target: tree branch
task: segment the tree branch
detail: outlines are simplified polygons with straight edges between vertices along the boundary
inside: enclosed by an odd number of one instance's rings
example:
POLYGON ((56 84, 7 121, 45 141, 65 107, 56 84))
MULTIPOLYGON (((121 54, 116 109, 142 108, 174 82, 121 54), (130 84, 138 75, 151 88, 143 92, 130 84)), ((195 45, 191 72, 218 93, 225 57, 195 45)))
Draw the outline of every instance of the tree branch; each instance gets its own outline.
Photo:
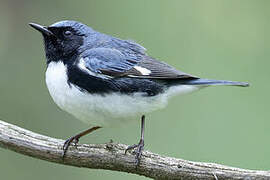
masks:
POLYGON ((97 169, 103 169, 126 172, 145 176, 156 179, 235 179, 270 179, 270 171, 262 171, 248 170, 209 163, 195 162, 162 156, 146 151, 143 152, 141 163, 138 168, 135 167, 134 162, 134 155, 132 152, 125 155, 124 152, 127 146, 122 144, 114 143, 84 145, 78 145, 77 150, 73 145, 69 149, 64 160, 62 158, 62 152, 63 140, 53 138, 38 134, 8 123, 0 121, 0 146, 22 154, 52 162, 73 166, 97 169))

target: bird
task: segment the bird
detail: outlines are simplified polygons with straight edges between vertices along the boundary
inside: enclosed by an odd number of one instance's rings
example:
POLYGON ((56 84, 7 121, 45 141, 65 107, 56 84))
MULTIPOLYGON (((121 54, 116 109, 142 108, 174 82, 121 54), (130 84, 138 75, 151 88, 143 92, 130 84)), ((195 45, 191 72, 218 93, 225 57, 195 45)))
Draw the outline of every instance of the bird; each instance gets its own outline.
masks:
POLYGON ((139 165, 144 147, 145 114, 166 107, 170 98, 178 95, 195 91, 207 87, 215 85, 225 85, 245 87, 250 85, 245 82, 205 79, 180 71, 164 62, 158 60, 147 54, 145 49, 142 45, 130 40, 125 40, 96 31, 90 27, 80 22, 71 20, 63 20, 48 26, 44 26, 36 23, 29 23, 30 26, 42 34, 44 42, 46 58, 46 69, 45 78, 47 87, 52 98, 59 107, 90 126, 90 128, 71 137, 66 140, 63 145, 63 158, 66 154, 69 147, 73 142, 76 146, 81 137, 103 127, 116 126, 128 122, 137 120, 141 120, 141 134, 139 143, 127 147, 125 153, 130 150, 135 150, 135 165, 139 165))

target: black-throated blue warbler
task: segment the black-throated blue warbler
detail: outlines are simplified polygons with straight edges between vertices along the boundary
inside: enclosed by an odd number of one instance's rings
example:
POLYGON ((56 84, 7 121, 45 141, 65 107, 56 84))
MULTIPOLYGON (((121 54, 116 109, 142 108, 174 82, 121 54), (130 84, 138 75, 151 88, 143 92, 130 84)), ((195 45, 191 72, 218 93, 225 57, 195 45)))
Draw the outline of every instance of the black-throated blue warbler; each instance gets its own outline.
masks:
POLYGON ((79 140, 79 138, 99 128, 117 124, 141 118, 141 137, 139 143, 128 147, 127 150, 136 148, 135 163, 138 165, 144 145, 144 128, 145 114, 152 111, 165 107, 169 98, 184 93, 190 92, 213 85, 217 85, 248 86, 248 83, 219 80, 204 79, 180 71, 163 62, 157 60, 146 53, 146 49, 133 41, 123 40, 96 31, 84 24, 74 21, 61 21, 48 26, 42 26, 34 23, 30 23, 31 26, 43 34, 47 62, 46 79, 46 83, 50 93, 55 103, 62 109, 73 115, 77 118, 85 122, 93 127, 74 136, 66 140, 63 147, 63 157, 72 142, 76 144, 79 140))

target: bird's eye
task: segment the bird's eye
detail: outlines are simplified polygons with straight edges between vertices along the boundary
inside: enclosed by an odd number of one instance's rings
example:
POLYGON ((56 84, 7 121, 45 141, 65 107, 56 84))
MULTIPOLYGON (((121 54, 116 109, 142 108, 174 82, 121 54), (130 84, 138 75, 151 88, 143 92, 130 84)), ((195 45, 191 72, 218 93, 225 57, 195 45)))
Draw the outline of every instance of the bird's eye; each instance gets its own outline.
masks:
POLYGON ((65 31, 64 32, 64 36, 68 37, 72 35, 72 32, 68 30, 67 30, 65 31))

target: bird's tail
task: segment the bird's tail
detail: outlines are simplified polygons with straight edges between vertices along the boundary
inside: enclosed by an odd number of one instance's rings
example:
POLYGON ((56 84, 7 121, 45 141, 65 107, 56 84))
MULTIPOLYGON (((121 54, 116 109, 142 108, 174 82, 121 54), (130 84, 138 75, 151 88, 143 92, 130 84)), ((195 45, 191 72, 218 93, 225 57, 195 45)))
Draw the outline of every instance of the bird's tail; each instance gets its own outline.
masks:
POLYGON ((182 83, 180 84, 187 85, 200 85, 204 86, 215 85, 221 85, 238 86, 245 87, 249 86, 249 83, 245 82, 228 81, 226 80, 218 80, 204 79, 200 78, 198 79, 185 80, 179 83, 182 83))

